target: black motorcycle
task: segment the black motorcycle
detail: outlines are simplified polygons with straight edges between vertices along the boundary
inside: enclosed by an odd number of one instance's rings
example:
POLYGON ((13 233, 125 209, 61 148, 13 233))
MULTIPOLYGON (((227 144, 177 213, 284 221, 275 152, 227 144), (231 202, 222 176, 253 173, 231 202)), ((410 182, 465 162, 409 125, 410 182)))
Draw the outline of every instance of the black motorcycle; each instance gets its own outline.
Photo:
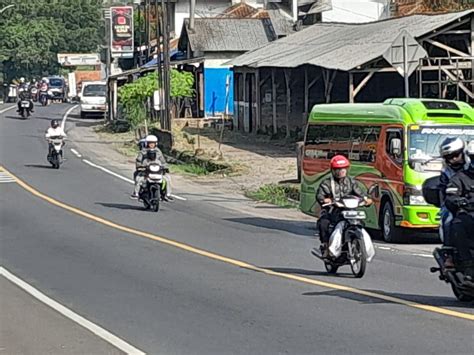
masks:
POLYGON ((167 168, 158 163, 154 163, 147 166, 144 171, 145 175, 145 183, 140 187, 139 196, 139 200, 143 202, 145 209, 150 209, 155 212, 158 212, 160 206, 160 202, 164 197, 166 189, 166 180, 164 179, 164 175, 167 171, 167 168))
POLYGON ((19 108, 19 112, 20 116, 24 119, 28 118, 31 114, 31 102, 28 100, 21 100, 20 103, 19 108))
POLYGON ((330 252, 328 257, 323 256, 325 250, 321 250, 321 255, 314 249, 311 251, 313 255, 322 260, 328 273, 332 274, 336 274, 339 267, 346 265, 350 265, 353 275, 357 278, 361 278, 365 273, 368 260, 366 241, 371 244, 370 238, 364 228, 364 221, 366 218, 366 212, 358 210, 359 207, 367 206, 365 200, 355 196, 346 196, 339 201, 335 201, 322 207, 331 205, 340 210, 341 215, 340 222, 336 225, 332 225, 330 230, 332 235, 329 247, 330 252), (334 230, 338 228, 340 229, 338 233, 342 234, 340 242, 336 242, 332 241, 334 230), (340 244, 336 249, 340 251, 334 256, 331 249, 334 244, 340 244))
MULTIPOLYGON (((472 277, 466 274, 466 268, 474 266, 474 249, 470 250, 472 258, 470 263, 462 262, 459 258, 457 249, 453 247, 443 246, 433 250, 433 256, 440 267, 433 267, 429 270, 433 273, 439 272, 439 279, 450 284, 454 294, 458 300, 465 302, 474 301, 474 281, 472 277), (454 264, 454 268, 446 268, 445 263, 448 258, 452 259, 454 264)), ((441 207, 441 197, 439 185, 440 185, 439 176, 438 176, 427 179, 424 183, 422 190, 423 196, 427 202, 437 207, 441 207)))
POLYGON ((63 162, 63 154, 62 150, 64 143, 64 138, 62 137, 50 137, 49 140, 50 147, 50 151, 47 157, 48 160, 54 169, 59 169, 60 166, 63 162))

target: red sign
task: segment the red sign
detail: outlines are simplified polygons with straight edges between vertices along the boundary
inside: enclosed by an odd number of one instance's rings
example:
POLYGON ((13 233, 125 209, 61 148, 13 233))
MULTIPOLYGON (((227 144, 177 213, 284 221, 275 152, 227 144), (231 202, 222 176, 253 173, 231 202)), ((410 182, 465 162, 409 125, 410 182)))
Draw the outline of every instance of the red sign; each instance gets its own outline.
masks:
POLYGON ((129 6, 123 6, 119 7, 110 7, 111 13, 111 53, 112 57, 122 57, 129 58, 133 57, 134 52, 133 17, 133 8, 129 6))

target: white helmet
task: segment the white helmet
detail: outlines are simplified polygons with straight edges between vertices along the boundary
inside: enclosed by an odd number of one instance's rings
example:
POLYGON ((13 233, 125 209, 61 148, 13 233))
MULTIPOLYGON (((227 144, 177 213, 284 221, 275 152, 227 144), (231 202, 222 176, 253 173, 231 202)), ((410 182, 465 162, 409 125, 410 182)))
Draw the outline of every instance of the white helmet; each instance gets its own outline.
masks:
POLYGON ((440 154, 443 158, 447 156, 448 155, 458 152, 462 152, 464 150, 465 146, 464 141, 460 138, 449 137, 444 140, 441 144, 439 150, 440 148, 440 154))
POLYGON ((20 78, 20 83, 24 83, 25 82, 25 78, 23 77, 20 78))
POLYGON ((158 142, 158 138, 154 135, 147 135, 145 139, 147 144, 150 143, 156 143, 158 142))

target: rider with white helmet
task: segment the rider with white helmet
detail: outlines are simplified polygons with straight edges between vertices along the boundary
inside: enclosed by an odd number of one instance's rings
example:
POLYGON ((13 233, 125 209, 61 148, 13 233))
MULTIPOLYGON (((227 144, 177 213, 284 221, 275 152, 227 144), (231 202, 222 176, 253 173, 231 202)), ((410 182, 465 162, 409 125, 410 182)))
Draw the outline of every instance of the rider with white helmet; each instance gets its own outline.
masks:
MULTIPOLYGON (((156 158, 162 165, 166 165, 166 161, 161 151, 157 146, 158 142, 158 138, 154 135, 147 135, 145 138, 145 148, 141 150, 137 156, 136 161, 136 170, 134 174, 135 185, 134 190, 131 196, 132 199, 138 199, 139 195, 140 187, 144 180, 144 176, 142 171, 145 167, 143 164, 147 157, 147 153, 150 151, 156 152, 156 158)), ((171 187, 170 185, 171 181, 169 175, 165 174, 164 178, 166 181, 166 199, 171 200, 171 187)))
MULTIPOLYGON (((447 208, 444 203, 446 196, 446 189, 452 177, 457 173, 468 168, 470 163, 470 159, 465 151, 466 146, 463 140, 458 137, 447 137, 441 144, 439 148, 441 158, 442 157, 444 166, 441 172, 440 181, 440 187, 442 204, 440 213, 441 217, 441 220, 439 232, 444 245, 448 246, 452 246, 452 242, 450 239, 450 232, 453 215, 447 208)), ((445 264, 449 267, 452 263, 452 260, 447 260, 445 264)))

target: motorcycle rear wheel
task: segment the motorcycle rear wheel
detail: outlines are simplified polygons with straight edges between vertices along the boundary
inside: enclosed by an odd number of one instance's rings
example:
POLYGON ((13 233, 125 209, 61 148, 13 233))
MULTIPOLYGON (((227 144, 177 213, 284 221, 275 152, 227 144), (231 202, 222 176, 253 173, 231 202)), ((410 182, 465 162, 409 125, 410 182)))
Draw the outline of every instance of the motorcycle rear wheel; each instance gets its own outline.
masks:
POLYGON ((355 259, 355 263, 351 263, 351 268, 353 275, 357 278, 362 278, 365 273, 367 261, 367 256, 364 241, 361 239, 355 239, 350 243, 349 247, 352 248, 352 253, 355 259))

